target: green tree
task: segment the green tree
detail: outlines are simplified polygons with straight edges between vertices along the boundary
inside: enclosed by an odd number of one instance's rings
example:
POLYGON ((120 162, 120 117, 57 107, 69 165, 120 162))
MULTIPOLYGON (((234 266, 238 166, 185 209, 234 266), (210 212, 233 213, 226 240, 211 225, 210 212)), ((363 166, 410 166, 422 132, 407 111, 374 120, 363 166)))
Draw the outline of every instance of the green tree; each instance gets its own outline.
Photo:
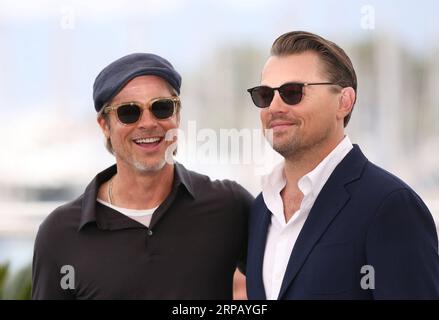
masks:
POLYGON ((30 264, 21 269, 14 275, 11 274, 10 269, 9 263, 0 266, 0 299, 15 300, 27 300, 31 299, 31 266, 30 264))

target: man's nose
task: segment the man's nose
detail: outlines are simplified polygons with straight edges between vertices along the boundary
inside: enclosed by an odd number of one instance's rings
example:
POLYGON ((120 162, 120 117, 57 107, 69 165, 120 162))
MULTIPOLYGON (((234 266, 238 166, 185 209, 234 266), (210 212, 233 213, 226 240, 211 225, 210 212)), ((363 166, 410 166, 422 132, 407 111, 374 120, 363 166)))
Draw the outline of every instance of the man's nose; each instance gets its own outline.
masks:
POLYGON ((276 91, 278 90, 274 91, 274 95, 272 100, 268 108, 268 110, 272 113, 284 113, 288 112, 288 110, 289 106, 283 101, 278 91, 276 91))
POLYGON ((142 113, 139 120, 138 124, 137 124, 139 128, 143 128, 148 129, 153 128, 158 126, 157 120, 150 110, 151 109, 145 108, 142 113))

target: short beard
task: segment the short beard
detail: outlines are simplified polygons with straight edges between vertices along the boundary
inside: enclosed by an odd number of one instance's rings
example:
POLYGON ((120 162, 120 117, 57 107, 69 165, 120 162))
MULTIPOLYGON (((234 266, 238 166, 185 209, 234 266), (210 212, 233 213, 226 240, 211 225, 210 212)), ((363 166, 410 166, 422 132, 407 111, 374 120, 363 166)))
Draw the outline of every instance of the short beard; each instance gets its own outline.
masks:
POLYGON ((285 158, 295 157, 299 156, 298 155, 303 153, 304 146, 302 145, 301 144, 300 140, 296 137, 289 137, 289 139, 286 143, 278 144, 274 142, 272 146, 274 150, 285 158))
POLYGON ((281 155, 286 159, 292 161, 297 161, 303 159, 306 155, 311 153, 315 150, 327 140, 330 135, 330 128, 326 128, 326 130, 317 136, 312 138, 311 137, 309 141, 305 141, 297 136, 289 137, 288 141, 282 144, 278 145, 275 143, 273 143, 273 149, 281 155))
POLYGON ((152 164, 143 163, 139 161, 134 160, 133 164, 135 169, 141 174, 149 174, 157 172, 163 169, 166 164, 166 160, 165 159, 161 159, 158 163, 152 164))

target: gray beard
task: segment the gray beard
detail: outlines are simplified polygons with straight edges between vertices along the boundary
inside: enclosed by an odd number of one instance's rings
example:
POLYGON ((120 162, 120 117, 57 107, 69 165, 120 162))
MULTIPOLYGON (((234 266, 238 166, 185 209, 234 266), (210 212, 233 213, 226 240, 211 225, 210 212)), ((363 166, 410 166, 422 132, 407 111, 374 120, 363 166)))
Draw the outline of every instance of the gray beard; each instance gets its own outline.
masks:
POLYGON ((148 164, 140 162, 141 161, 134 161, 134 163, 133 163, 136 170, 141 174, 145 174, 152 173, 162 170, 166 163, 165 159, 162 159, 157 163, 153 165, 148 164))

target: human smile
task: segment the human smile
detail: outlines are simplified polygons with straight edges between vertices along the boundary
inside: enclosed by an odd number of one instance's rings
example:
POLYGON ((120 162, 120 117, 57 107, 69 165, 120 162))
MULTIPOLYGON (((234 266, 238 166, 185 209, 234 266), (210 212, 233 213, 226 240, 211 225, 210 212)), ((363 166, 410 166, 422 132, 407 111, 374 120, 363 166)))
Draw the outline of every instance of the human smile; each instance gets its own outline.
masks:
POLYGON ((290 127, 296 124, 291 121, 279 120, 274 120, 269 122, 268 129, 272 129, 275 131, 285 129, 290 127))
POLYGON ((145 150, 149 151, 153 151, 157 149, 163 140, 163 137, 159 137, 155 136, 157 137, 145 137, 137 138, 133 139, 133 141, 136 145, 145 150))

